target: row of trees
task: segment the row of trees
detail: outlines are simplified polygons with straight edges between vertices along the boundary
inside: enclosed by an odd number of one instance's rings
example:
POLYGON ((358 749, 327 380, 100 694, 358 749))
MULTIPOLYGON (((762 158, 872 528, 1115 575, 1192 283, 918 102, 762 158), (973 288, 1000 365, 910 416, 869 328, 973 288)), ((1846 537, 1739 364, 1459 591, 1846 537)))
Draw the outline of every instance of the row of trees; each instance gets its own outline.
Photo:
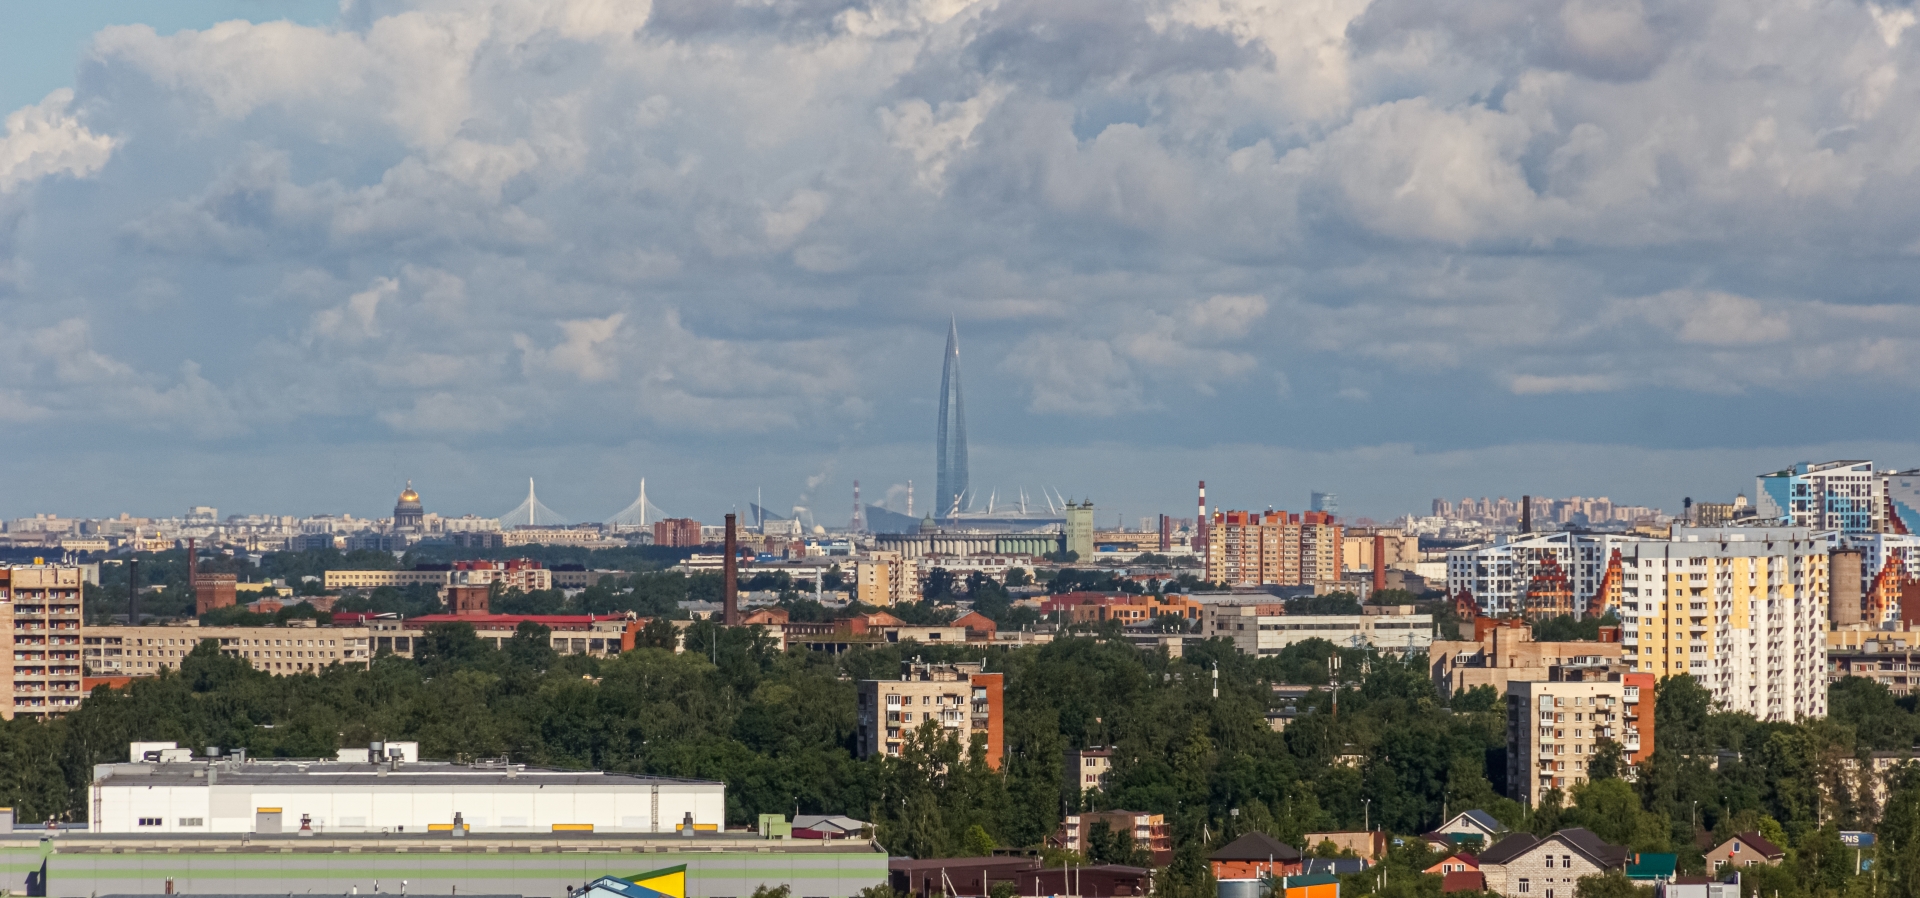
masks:
MULTIPOLYGON (((1301 846, 1305 833, 1373 824, 1406 836, 1425 832, 1458 810, 1481 807, 1513 827, 1542 833, 1577 824, 1636 850, 1678 852, 1684 869, 1701 870, 1700 838, 1756 828, 1793 851, 1788 866, 1748 874, 1782 896, 1837 895, 1876 885, 1852 873, 1852 854, 1837 847, 1840 830, 1876 828, 1882 838, 1877 886, 1898 894, 1920 879, 1920 774, 1899 766, 1883 781, 1873 752, 1910 749, 1920 729, 1914 703, 1868 681, 1848 679, 1831 688, 1829 718, 1787 725, 1719 711, 1690 677, 1664 679, 1657 690, 1655 751, 1632 783, 1596 769, 1596 780, 1529 810, 1505 799, 1504 705, 1486 689, 1442 703, 1420 661, 1305 643, 1270 657, 1244 657, 1222 641, 1195 642, 1182 659, 1138 652, 1121 640, 1086 634, 1014 651, 893 645, 833 655, 776 651, 765 633, 701 622, 687 630, 685 654, 671 653, 674 635, 663 622, 641 633, 641 649, 610 659, 554 655, 539 627, 527 627, 496 651, 461 624, 433 628, 411 659, 382 655, 366 669, 332 668, 313 675, 272 677, 204 645, 175 673, 96 693, 64 720, 0 723, 0 798, 25 820, 83 818, 91 764, 119 758, 134 738, 247 748, 258 756, 329 756, 335 748, 376 739, 417 739, 430 757, 512 757, 529 763, 711 778, 728 783, 728 819, 745 824, 761 813, 834 812, 872 820, 890 852, 933 857, 1044 843, 1065 813, 1084 808, 1125 808, 1165 814, 1175 835, 1176 861, 1159 881, 1168 894, 1205 891, 1205 852, 1251 829, 1301 846), (912 655, 932 660, 982 659, 1006 677, 1006 759, 997 771, 978 749, 919 732, 901 758, 857 758, 854 711, 858 680, 892 678, 912 655), (1110 789, 1079 794, 1064 777, 1062 753, 1093 744, 1116 749, 1110 789), (1330 692, 1308 695, 1292 725, 1277 733, 1267 722, 1275 684, 1325 684, 1333 655, 1341 656, 1337 715, 1330 692)), ((1434 884, 1417 873, 1424 850, 1410 844, 1347 894, 1430 893, 1434 884)), ((605 584, 595 602, 639 602, 653 587, 605 584)))

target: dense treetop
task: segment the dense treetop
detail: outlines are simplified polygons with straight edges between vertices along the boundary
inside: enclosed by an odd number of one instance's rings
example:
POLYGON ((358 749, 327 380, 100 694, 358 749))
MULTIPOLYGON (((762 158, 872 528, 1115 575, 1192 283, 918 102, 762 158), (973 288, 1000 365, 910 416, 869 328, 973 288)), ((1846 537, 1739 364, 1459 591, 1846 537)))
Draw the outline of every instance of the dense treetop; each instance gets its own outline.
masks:
MULTIPOLYGON (((682 655, 659 649, 673 638, 664 621, 642 634, 641 648, 610 659, 554 655, 542 629, 528 624, 497 651, 461 623, 434 627, 411 660, 384 654, 363 670, 337 666, 312 675, 270 676, 203 643, 175 672, 94 693, 65 720, 0 724, 0 797, 26 821, 84 818, 91 764, 123 759, 129 740, 172 739, 189 746, 245 747, 256 756, 320 756, 374 739, 418 740, 427 758, 508 757, 531 764, 702 777, 726 782, 730 823, 747 824, 763 813, 840 812, 877 823, 881 842, 894 854, 940 856, 1043 843, 1065 813, 1082 808, 1122 808, 1167 814, 1178 854, 1162 890, 1204 889, 1204 852, 1252 828, 1299 846, 1306 832, 1358 828, 1364 818, 1394 834, 1423 834, 1460 809, 1484 808, 1513 827, 1540 832, 1577 824, 1640 851, 1678 851, 1683 869, 1701 869, 1697 834, 1759 829, 1794 850, 1794 867, 1753 875, 1787 896, 1852 888, 1851 853, 1838 851, 1838 830, 1879 827, 1888 850, 1883 878, 1920 865, 1920 777, 1897 772, 1884 813, 1860 774, 1874 750, 1907 749, 1920 734, 1914 703, 1865 680, 1845 680, 1832 689, 1831 718, 1799 724, 1766 723, 1713 710, 1703 689, 1682 676, 1659 686, 1655 753, 1634 782, 1605 777, 1529 811, 1503 798, 1505 706, 1484 690, 1441 704, 1419 656, 1409 661, 1308 642, 1256 660, 1219 641, 1193 642, 1183 659, 1141 652, 1109 634, 1089 633, 1017 650, 891 645, 834 655, 773 649, 773 639, 755 630, 693 623, 682 655), (901 759, 855 759, 857 680, 897 677, 903 658, 936 660, 981 659, 1006 677, 1006 763, 994 772, 980 752, 921 732, 901 759), (1076 795, 1063 781, 1062 752, 1097 744, 1116 748, 1111 789, 1076 795), (1332 655, 1342 655, 1338 711, 1325 689, 1309 695, 1284 733, 1267 724, 1276 684, 1325 684, 1332 655)), ((1384 883, 1370 876, 1349 889, 1436 892, 1438 883, 1417 875, 1424 848, 1396 853, 1384 883)), ((1136 853, 1117 842, 1094 852, 1122 861, 1136 853)))

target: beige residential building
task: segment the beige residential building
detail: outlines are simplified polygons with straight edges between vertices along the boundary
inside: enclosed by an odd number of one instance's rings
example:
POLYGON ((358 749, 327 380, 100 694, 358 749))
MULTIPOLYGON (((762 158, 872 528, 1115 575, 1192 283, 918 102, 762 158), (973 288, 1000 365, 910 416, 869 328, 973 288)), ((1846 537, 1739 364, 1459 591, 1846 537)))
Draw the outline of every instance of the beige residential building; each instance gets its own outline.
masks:
POLYGON ((907 662, 899 679, 860 681, 857 703, 858 728, 858 756, 863 759, 877 755, 899 757, 908 736, 929 722, 966 747, 975 736, 983 740, 987 763, 996 770, 1001 766, 1004 748, 1002 698, 1003 674, 984 672, 984 662, 925 663, 907 662))
POLYGON ((624 633, 631 622, 623 618, 588 615, 497 615, 469 616, 438 614, 405 619, 374 619, 366 622, 372 635, 371 654, 375 656, 388 653, 410 658, 429 628, 437 624, 462 623, 473 627, 479 640, 494 649, 504 648, 514 635, 520 622, 532 621, 550 629, 549 644, 557 654, 585 654, 597 657, 617 656, 622 650, 624 633))
POLYGON ((89 627, 84 636, 85 665, 92 676, 152 676, 169 669, 178 669, 183 659, 204 640, 217 640, 223 654, 247 659, 254 668, 277 674, 316 672, 334 663, 365 664, 371 657, 371 630, 367 627, 274 626, 270 627, 169 625, 89 627))
POLYGON ((1580 879, 1626 868, 1631 853, 1625 848, 1608 844, 1585 828, 1569 828, 1542 838, 1526 833, 1510 833, 1481 854, 1478 860, 1486 891, 1509 898, 1575 898, 1580 879))
POLYGON ((1104 790, 1108 787, 1111 776, 1113 749, 1104 747, 1065 751, 1063 770, 1067 788, 1076 793, 1083 793, 1090 790, 1104 790))
POLYGON ((385 587, 401 587, 420 584, 444 586, 449 582, 450 571, 443 570, 373 571, 330 571, 325 572, 323 579, 324 588, 330 591, 342 589, 369 589, 385 587))
POLYGON ((1290 513, 1282 511, 1257 512, 1227 511, 1214 513, 1210 526, 1205 563, 1208 581, 1235 587, 1266 585, 1337 585, 1340 579, 1342 564, 1342 527, 1320 512, 1290 513))
POLYGON ((1346 571, 1373 571, 1376 546, 1382 548, 1387 568, 1411 571, 1420 560, 1419 538, 1396 528, 1377 528, 1373 529, 1347 529, 1342 536, 1342 565, 1346 571))
POLYGON ((538 545, 561 545, 603 548, 625 546, 624 541, 605 539, 598 526, 587 525, 575 527, 516 527, 502 533, 503 544, 507 546, 538 545))
POLYGON ((1622 578, 1619 602, 1627 660, 1660 677, 1690 673, 1726 711, 1750 713, 1763 720, 1791 722, 1825 716, 1827 695, 1828 544, 1805 528, 1674 528, 1672 540, 1627 542, 1620 545, 1622 578))
POLYGON ((553 589, 555 573, 535 562, 523 558, 501 561, 460 561, 440 570, 368 571, 329 571, 324 574, 325 589, 367 589, 415 585, 448 586, 489 586, 498 582, 503 589, 518 589, 529 592, 553 589))
POLYGON ((907 602, 921 601, 921 594, 917 561, 903 557, 901 553, 889 551, 875 551, 856 561, 856 598, 864 605, 885 607, 907 602))
POLYGON ((9 720, 18 717, 44 718, 57 717, 77 707, 83 695, 81 650, 83 595, 82 573, 78 567, 37 563, 0 568, 0 629, 11 643, 7 648, 13 659, 7 686, 10 693, 0 705, 0 714, 9 720))
MULTIPOLYGON (((1594 677, 1510 682, 1507 690, 1507 779, 1509 798, 1534 807, 1548 790, 1559 787, 1564 792, 1586 781, 1588 766, 1600 738, 1622 742, 1625 684, 1618 678, 1594 677)), ((1564 669, 1554 668, 1556 676, 1564 669)))
POLYGON ((1478 638, 1471 640, 1434 640, 1428 651, 1431 678, 1444 701, 1480 686, 1490 686, 1504 696, 1511 681, 1547 679, 1548 669, 1558 665, 1591 664, 1616 664, 1622 660, 1624 647, 1616 642, 1572 641, 1563 642, 1535 641, 1532 627, 1521 622, 1483 618, 1474 621, 1478 638))
POLYGON ((1204 605, 1201 612, 1201 637, 1230 639, 1241 653, 1257 656, 1277 655, 1288 646, 1314 639, 1326 640, 1343 649, 1368 647, 1384 651, 1426 652, 1433 643, 1434 625, 1431 613, 1415 613, 1415 605, 1364 606, 1362 615, 1289 615, 1284 604, 1272 602, 1246 602, 1231 601, 1204 605))

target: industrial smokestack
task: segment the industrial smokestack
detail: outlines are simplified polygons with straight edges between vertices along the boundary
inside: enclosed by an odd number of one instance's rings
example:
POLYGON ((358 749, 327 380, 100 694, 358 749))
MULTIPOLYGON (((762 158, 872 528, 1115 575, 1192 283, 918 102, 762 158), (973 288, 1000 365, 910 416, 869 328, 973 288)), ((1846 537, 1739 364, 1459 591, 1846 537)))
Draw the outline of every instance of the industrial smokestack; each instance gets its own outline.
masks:
POLYGON ((1159 516, 1159 552, 1166 553, 1171 550, 1171 520, 1168 515, 1163 514, 1159 516))
POLYGON ((724 623, 729 626, 739 626, 739 619, 737 589, 737 548, 736 515, 728 512, 725 516, 725 523, 723 581, 724 623))
POLYGON ((1863 565, 1864 554, 1860 549, 1840 548, 1830 551, 1829 562, 1830 594, 1829 615, 1831 624, 1838 627, 1862 624, 1863 585, 1864 575, 1863 565))
POLYGON ((1530 495, 1523 495, 1521 514, 1520 533, 1531 533, 1531 508, 1530 495))
POLYGON ((197 555, 196 540, 189 536, 187 557, 188 567, 188 596, 194 601, 197 612, 199 598, 197 592, 197 555))
POLYGON ((857 534, 866 531, 863 508, 860 495, 860 484, 856 478, 853 482, 853 513, 849 527, 850 532, 857 534))
POLYGON ((1204 563, 1208 553, 1209 531, 1205 483, 1202 479, 1198 484, 1198 510, 1194 540, 1194 548, 1196 556, 1204 563))
POLYGON ((128 566, 128 592, 129 624, 138 625, 140 616, 139 599, 139 562, 137 558, 130 559, 128 566))
POLYGON ((1373 591, 1376 596, 1386 589, 1386 575, 1385 542, 1384 534, 1376 531, 1373 540, 1373 591))

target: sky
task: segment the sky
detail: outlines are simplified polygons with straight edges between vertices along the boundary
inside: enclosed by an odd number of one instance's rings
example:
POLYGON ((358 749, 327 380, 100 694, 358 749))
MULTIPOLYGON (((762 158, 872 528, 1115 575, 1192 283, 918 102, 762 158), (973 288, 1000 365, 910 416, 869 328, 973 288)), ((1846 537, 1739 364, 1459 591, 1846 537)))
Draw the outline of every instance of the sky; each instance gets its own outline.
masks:
POLYGON ((1221 508, 1304 508, 1310 490, 1336 492, 1347 516, 1421 513, 1435 496, 1587 495, 1678 510, 1682 496, 1725 501, 1765 470, 1828 457, 1919 467, 1920 68, 1910 7, 1797 0, 507 0, 10 4, 0 15, 0 416, 7 466, 0 515, 171 515, 204 503, 227 512, 385 514, 409 478, 431 512, 496 515, 519 503, 532 476, 546 505, 578 520, 603 520, 631 503, 643 477, 654 506, 706 520, 755 499, 844 522, 856 478, 870 503, 930 492, 942 344, 950 317, 959 324, 977 506, 1044 490, 1095 501, 1100 522, 1191 512, 1198 479, 1221 508))

